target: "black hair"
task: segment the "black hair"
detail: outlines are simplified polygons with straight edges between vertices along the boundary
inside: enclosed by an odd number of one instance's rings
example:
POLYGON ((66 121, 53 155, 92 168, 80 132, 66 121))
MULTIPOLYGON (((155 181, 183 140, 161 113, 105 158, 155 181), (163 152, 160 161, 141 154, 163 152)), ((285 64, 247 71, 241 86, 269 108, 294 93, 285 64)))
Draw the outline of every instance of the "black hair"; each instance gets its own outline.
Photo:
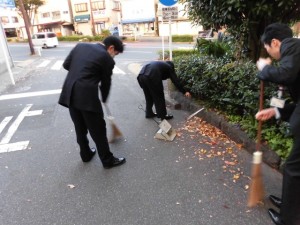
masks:
POLYGON ((264 44, 271 45, 271 43, 272 39, 276 39, 280 41, 280 42, 287 38, 291 38, 293 37, 293 33, 291 29, 288 25, 279 23, 275 23, 268 25, 265 29, 263 34, 261 38, 261 42, 264 44))
POLYGON ((113 36, 110 36, 106 37, 103 41, 103 43, 106 47, 107 48, 112 45, 114 46, 115 50, 115 51, 119 51, 117 52, 122 53, 124 49, 124 47, 123 42, 117 37, 113 36))
POLYGON ((172 70, 175 70, 175 67, 173 62, 171 61, 165 61, 170 67, 171 65, 172 70))

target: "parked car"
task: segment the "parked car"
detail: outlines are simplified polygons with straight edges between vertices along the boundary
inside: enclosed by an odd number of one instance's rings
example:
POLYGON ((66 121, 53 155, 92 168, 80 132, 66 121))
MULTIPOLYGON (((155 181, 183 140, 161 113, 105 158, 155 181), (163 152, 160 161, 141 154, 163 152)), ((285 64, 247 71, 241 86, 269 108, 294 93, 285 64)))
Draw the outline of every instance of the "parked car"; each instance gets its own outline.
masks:
POLYGON ((41 46, 43 48, 53 47, 57 47, 58 45, 58 40, 56 34, 53 32, 41 32, 34 34, 32 37, 32 41, 34 46, 41 46))

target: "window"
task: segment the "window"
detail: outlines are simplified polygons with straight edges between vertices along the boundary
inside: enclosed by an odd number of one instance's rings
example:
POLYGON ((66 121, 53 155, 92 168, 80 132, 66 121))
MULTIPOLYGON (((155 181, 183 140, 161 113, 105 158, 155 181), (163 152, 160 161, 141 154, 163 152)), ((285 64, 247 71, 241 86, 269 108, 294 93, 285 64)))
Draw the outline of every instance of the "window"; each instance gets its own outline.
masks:
POLYGON ((84 12, 88 11, 87 7, 87 3, 81 3, 79 4, 75 4, 75 12, 84 12))
POLYGON ((118 1, 113 1, 113 10, 120 10, 121 6, 120 8, 120 2, 118 1))
POLYGON ((55 11, 53 12, 52 13, 53 19, 60 19, 60 11, 55 11))
POLYGON ((19 22, 17 17, 11 17, 12 21, 12 23, 18 23, 19 22))
POLYGON ((42 18, 46 18, 50 17, 50 13, 48 12, 46 13, 42 13, 41 16, 42 18))
POLYGON ((7 16, 2 16, 1 18, 1 22, 4 23, 9 23, 9 20, 7 16))
POLYGON ((48 33, 47 36, 49 38, 56 37, 56 34, 54 33, 48 33))
POLYGON ((67 11, 63 11, 63 14, 69 14, 69 12, 67 11))
POLYGON ((37 34, 36 37, 37 35, 37 39, 44 39, 45 37, 45 35, 43 34, 37 34))
POLYGON ((92 10, 94 11, 102 9, 105 9, 105 1, 94 1, 96 2, 92 2, 92 10))

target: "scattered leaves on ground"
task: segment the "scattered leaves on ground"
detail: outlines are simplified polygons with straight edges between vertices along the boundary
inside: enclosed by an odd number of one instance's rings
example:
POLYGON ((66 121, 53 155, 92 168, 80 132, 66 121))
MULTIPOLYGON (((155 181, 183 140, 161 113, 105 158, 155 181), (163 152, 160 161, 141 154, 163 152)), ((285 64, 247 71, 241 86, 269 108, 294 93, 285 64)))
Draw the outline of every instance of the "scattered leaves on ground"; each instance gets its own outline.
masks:
MULTIPOLYGON (((242 177, 244 177, 244 173, 240 167, 240 163, 238 155, 238 151, 242 148, 242 145, 234 142, 219 129, 213 126, 199 117, 195 117, 192 119, 187 121, 182 127, 177 129, 177 135, 178 141, 186 141, 187 138, 197 142, 199 144, 191 147, 194 152, 195 156, 200 160, 211 159, 217 157, 221 159, 223 163, 222 168, 225 173, 231 173, 231 180, 234 184, 242 177)), ((176 162, 178 162, 183 159, 182 155, 176 162)), ((248 189, 245 185, 244 189, 247 190, 248 189)), ((224 183, 224 186, 228 186, 228 185, 224 183)), ((183 149, 184 153, 187 150, 183 149)))

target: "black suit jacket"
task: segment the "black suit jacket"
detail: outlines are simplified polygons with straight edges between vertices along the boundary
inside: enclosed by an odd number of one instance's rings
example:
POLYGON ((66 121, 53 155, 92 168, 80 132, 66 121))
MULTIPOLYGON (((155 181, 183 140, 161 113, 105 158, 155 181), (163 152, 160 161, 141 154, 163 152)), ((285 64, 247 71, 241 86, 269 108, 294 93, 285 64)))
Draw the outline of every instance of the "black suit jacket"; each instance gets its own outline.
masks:
POLYGON ((149 80, 153 86, 160 86, 163 80, 170 78, 172 82, 177 88, 178 90, 184 94, 186 91, 182 85, 181 85, 180 81, 176 75, 175 70, 167 63, 163 61, 153 61, 143 66, 140 72, 139 71, 139 76, 146 76, 150 79, 149 80))
POLYGON ((293 101, 292 105, 287 103, 283 109, 279 109, 281 116, 283 120, 288 120, 294 111, 296 106, 300 107, 299 103, 300 99, 300 39, 292 38, 282 40, 280 51, 281 57, 280 62, 280 66, 278 67, 270 65, 265 66, 263 70, 258 74, 258 78, 263 80, 268 81, 282 85, 287 87, 293 101))
POLYGON ((72 50, 63 63, 64 68, 69 71, 62 88, 62 92, 59 99, 59 103, 67 108, 71 106, 81 110, 96 112, 101 112, 103 113, 99 96, 99 87, 103 102, 105 102, 108 96, 111 84, 111 76, 115 63, 113 59, 106 50, 105 46, 100 44, 78 43, 72 50))

